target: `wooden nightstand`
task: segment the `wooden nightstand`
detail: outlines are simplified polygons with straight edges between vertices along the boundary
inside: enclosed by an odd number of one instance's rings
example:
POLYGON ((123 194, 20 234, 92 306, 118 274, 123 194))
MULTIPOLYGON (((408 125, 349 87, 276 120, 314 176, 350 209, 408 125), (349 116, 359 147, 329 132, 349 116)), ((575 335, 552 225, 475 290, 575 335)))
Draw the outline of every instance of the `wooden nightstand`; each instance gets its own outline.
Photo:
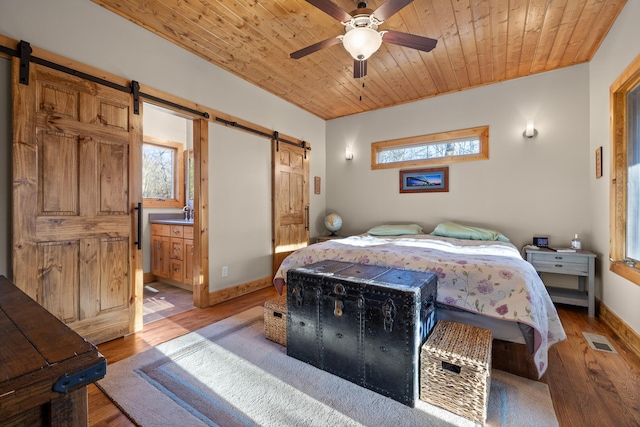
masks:
POLYGON ((318 236, 316 239, 316 243, 320 242, 324 242, 330 240, 337 239, 341 239, 345 238, 345 236, 331 235, 327 236, 318 236))
POLYGON ((595 261, 596 255, 588 251, 566 252, 558 252, 546 249, 526 249, 527 261, 531 263, 542 278, 542 273, 552 273, 578 276, 579 280, 579 290, 547 287, 551 299, 555 302, 580 306, 588 307, 588 313, 589 317, 595 317, 595 292, 594 288, 595 276, 595 261), (587 292, 585 295, 585 278, 587 278, 587 292))

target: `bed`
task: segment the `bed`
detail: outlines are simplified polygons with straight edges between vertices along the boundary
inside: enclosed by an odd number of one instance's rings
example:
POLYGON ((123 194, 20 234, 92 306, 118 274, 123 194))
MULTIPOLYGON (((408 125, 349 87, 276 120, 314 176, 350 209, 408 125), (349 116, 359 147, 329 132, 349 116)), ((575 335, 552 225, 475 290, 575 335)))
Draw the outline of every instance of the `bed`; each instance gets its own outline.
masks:
MULTIPOLYGON (((547 369, 549 347, 564 340, 566 336, 556 310, 540 278, 532 266, 523 259, 517 248, 499 233, 495 236, 475 235, 475 240, 426 234, 421 234, 421 228, 414 228, 412 234, 388 235, 376 235, 366 234, 317 243, 293 252, 283 261, 274 278, 274 284, 280 293, 285 285, 287 270, 325 260, 335 260, 432 272, 438 276, 438 295, 439 319, 458 321, 491 329, 494 334, 494 338, 527 344, 540 377, 547 369), (476 239, 493 237, 492 241, 476 239)), ((454 233, 443 233, 447 235, 458 235, 454 233)))

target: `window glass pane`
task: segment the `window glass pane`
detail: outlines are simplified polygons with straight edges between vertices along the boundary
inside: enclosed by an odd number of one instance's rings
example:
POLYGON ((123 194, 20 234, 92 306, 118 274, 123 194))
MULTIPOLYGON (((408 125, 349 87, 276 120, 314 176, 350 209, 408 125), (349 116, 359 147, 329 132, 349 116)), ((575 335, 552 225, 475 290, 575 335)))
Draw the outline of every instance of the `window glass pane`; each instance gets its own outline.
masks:
POLYGON ((142 175, 143 187, 143 198, 160 199, 175 199, 174 189, 175 159, 175 149, 167 148, 149 144, 143 144, 143 171, 142 175))
POLYGON ((462 129, 376 142, 371 142, 371 169, 383 169, 434 165, 483 160, 489 159, 489 126, 484 126, 462 129))
POLYGON ((190 156, 188 160, 188 177, 189 181, 188 192, 188 200, 194 200, 194 160, 193 156, 190 156))
POLYGON ((627 258, 631 258, 635 260, 640 260, 640 85, 637 85, 627 96, 627 167, 627 215, 626 238, 627 258))
POLYGON ((379 152, 378 157, 378 163, 391 163, 403 161, 418 160, 422 160, 454 156, 461 156, 480 153, 480 141, 477 139, 469 139, 471 140, 452 141, 411 146, 407 147, 391 148, 379 152))

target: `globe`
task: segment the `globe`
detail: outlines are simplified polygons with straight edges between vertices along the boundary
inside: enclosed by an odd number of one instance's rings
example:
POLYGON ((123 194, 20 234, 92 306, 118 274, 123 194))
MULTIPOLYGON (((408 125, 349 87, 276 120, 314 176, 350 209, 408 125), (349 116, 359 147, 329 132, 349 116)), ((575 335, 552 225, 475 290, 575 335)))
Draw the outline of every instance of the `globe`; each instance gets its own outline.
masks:
POLYGON ((342 219, 339 215, 335 213, 331 213, 326 216, 324 222, 326 229, 330 231, 330 235, 336 235, 336 232, 341 229, 343 223, 342 219))

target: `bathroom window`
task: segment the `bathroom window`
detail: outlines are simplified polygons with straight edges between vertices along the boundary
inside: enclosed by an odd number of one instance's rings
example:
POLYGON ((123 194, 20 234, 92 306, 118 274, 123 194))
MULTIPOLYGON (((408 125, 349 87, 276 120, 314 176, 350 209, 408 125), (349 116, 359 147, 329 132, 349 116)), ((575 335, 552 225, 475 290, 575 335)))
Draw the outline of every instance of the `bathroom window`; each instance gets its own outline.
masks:
POLYGON ((142 178, 144 207, 181 207, 185 206, 184 189, 184 167, 183 158, 184 144, 145 136, 143 140, 143 163, 142 178))

